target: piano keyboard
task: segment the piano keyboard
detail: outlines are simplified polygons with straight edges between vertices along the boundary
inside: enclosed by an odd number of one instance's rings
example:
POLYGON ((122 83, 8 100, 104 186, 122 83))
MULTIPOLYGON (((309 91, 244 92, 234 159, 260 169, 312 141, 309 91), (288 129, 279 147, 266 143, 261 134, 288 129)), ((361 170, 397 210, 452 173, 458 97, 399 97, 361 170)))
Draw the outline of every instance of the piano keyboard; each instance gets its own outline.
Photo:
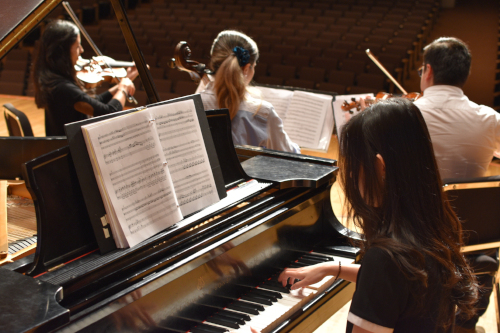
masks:
POLYGON ((264 333, 272 331, 291 316, 299 311, 317 295, 325 291, 334 281, 334 276, 328 276, 316 284, 297 290, 290 290, 288 285, 285 289, 277 279, 284 267, 302 267, 328 261, 340 261, 344 264, 353 263, 354 259, 312 252, 303 255, 290 264, 272 268, 274 273, 271 277, 253 276, 240 278, 226 288, 219 289, 212 295, 206 297, 182 312, 175 317, 171 317, 157 326, 156 332, 167 332, 220 333, 229 332, 250 333, 252 327, 264 333))
POLYGON ((15 241, 11 243, 9 243, 8 248, 8 253, 13 256, 18 253, 22 251, 30 250, 36 247, 37 240, 37 236, 32 236, 34 237, 31 237, 15 241))

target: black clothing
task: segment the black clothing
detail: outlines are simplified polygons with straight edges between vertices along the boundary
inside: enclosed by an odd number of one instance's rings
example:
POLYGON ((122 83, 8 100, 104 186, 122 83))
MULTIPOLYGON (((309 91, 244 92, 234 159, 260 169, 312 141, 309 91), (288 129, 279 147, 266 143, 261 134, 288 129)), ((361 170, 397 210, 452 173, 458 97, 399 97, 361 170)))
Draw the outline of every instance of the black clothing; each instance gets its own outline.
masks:
POLYGON ((353 320, 356 325, 374 332, 389 332, 394 328, 394 332, 415 333, 436 332, 436 311, 439 301, 436 297, 431 295, 429 299, 425 299, 425 312, 417 312, 415 308, 416 302, 414 296, 411 292, 414 282, 407 279, 391 258, 388 253, 379 248, 370 248, 365 255, 357 276, 356 290, 353 296, 348 319, 346 333, 352 333, 353 323, 349 320, 353 320), (371 323, 379 326, 365 326, 371 323))
POLYGON ((65 79, 56 82, 51 91, 51 95, 48 99, 48 106, 45 110, 45 120, 46 136, 65 136, 64 128, 64 124, 79 121, 88 117, 74 108, 75 103, 80 102, 85 102, 92 106, 94 111, 93 115, 98 116, 122 110, 122 104, 117 100, 112 98, 112 94, 107 91, 93 98, 88 95, 83 91, 74 83, 65 79))

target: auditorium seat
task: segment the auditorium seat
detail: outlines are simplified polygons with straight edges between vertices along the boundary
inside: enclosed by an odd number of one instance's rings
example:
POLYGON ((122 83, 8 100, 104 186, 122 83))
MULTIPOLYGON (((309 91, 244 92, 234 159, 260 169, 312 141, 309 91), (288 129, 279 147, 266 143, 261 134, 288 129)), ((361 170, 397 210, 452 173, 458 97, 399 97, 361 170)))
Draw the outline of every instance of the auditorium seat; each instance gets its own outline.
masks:
POLYGON ((381 74, 361 73, 356 76, 356 80, 357 86, 373 88, 377 89, 379 91, 387 91, 386 82, 386 78, 385 76, 381 74))
POLYGON ((255 72, 254 76, 255 78, 259 78, 263 77, 268 76, 268 63, 263 62, 259 62, 257 66, 255 68, 255 72))
POLYGON ((170 93, 172 89, 172 82, 171 80, 157 79, 159 80, 154 80, 154 83, 158 92, 166 92, 170 93))
POLYGON ((23 95, 24 85, 24 84, 25 83, 0 81, 0 94, 13 95, 23 95))
POLYGON ((285 80, 285 85, 288 86, 301 88, 308 89, 314 89, 315 87, 315 83, 314 81, 298 79, 287 79, 289 80, 285 80))
POLYGON ((297 47, 303 46, 307 45, 308 40, 306 37, 292 36, 286 36, 284 39, 284 44, 291 45, 297 47))
POLYGON ((192 81, 179 81, 175 83, 174 87, 174 91, 176 94, 180 94, 182 96, 193 94, 194 94, 197 88, 197 85, 192 81))
POLYGON ((322 48, 313 46, 299 46, 296 53, 299 55, 302 55, 310 57, 310 58, 315 57, 321 56, 322 52, 322 48))
POLYGON ((278 53, 283 55, 283 56, 291 54, 295 54, 296 50, 296 46, 290 45, 278 44, 274 44, 273 49, 274 52, 278 53))
POLYGON ((341 61, 346 58, 347 58, 348 54, 348 52, 346 49, 342 49, 334 47, 334 48, 323 49, 323 56, 325 57, 329 57, 333 58, 338 59, 341 61))
POLYGON ((355 76, 355 72, 342 71, 338 70, 333 70, 329 72, 328 73, 328 78, 327 78, 329 83, 341 84, 347 86, 353 86, 354 84, 355 76))
MULTIPOLYGON (((282 64, 283 56, 281 53, 267 52, 261 52, 259 56, 259 62, 262 62, 269 64, 282 64)), ((260 63, 259 64, 258 66, 260 66, 260 63)))
POLYGON ((289 54, 290 55, 285 55, 283 59, 283 64, 286 65, 290 65, 298 67, 302 67, 309 66, 310 64, 310 59, 312 59, 308 56, 303 55, 289 54))
POLYGON ((328 71, 333 70, 337 70, 338 68, 338 64, 339 60, 335 58, 326 56, 320 56, 316 57, 312 57, 311 60, 311 67, 314 68, 324 69, 328 71))
POLYGON ((332 46, 332 42, 336 42, 340 37, 340 34, 338 34, 338 38, 337 38, 333 40, 332 39, 323 37, 313 38, 309 41, 309 45, 316 47, 318 47, 322 49, 326 49, 331 47, 332 46))
POLYGON ((295 78, 296 76, 296 67, 294 66, 284 65, 270 64, 269 71, 269 75, 272 77, 280 78, 285 80, 295 78))
POLYGON ((346 89, 348 88, 345 85, 333 83, 328 83, 324 82, 317 85, 317 89, 320 90, 324 91, 335 92, 341 95, 347 93, 346 89))
POLYGON ((381 91, 375 88, 369 87, 355 86, 351 86, 350 89, 349 94, 367 94, 371 93, 375 94, 381 91))
POLYGON ((266 77, 259 77, 256 81, 261 84, 277 85, 281 86, 284 84, 284 80, 282 78, 276 77, 272 77, 268 76, 266 77))
POLYGON ((301 29, 297 31, 296 34, 299 37, 303 37, 307 38, 308 42, 311 39, 315 38, 318 36, 319 32, 315 30, 305 29, 301 29))
POLYGON ((317 83, 322 82, 324 82, 326 77, 326 70, 322 68, 304 67, 300 68, 298 72, 298 76, 300 79, 312 81, 317 83))
POLYGON ((347 58, 347 59, 342 60, 339 64, 339 69, 343 71, 348 71, 358 73, 362 73, 366 72, 368 65, 368 61, 366 60, 360 60, 347 58))

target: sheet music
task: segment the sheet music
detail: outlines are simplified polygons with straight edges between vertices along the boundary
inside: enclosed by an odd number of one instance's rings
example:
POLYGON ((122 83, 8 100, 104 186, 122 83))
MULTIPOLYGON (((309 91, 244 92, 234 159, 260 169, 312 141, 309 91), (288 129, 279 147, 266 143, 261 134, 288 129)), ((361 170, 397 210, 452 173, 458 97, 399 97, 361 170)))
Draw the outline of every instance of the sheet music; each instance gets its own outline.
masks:
POLYGON ((284 120, 284 128, 292 141, 303 147, 316 149, 318 148, 327 111, 331 106, 332 96, 305 92, 301 91, 294 91, 293 96, 288 107, 286 118, 284 120))
POLYGON ((180 207, 183 215, 188 215, 219 201, 218 195, 213 175, 193 100, 189 100, 176 103, 160 105, 150 109, 151 114, 155 118, 159 136, 165 157, 169 162, 170 171, 180 207))
POLYGON ((98 184, 100 189, 117 246, 121 248, 134 245, 183 219, 178 204, 169 170, 168 164, 161 150, 161 145, 156 130, 156 123, 152 121, 149 112, 138 112, 124 116, 88 125, 82 127, 86 143, 93 160, 98 162, 92 163, 98 179, 98 184))
POLYGON ((337 136, 340 137, 341 131, 342 126, 353 116, 360 112, 354 107, 346 111, 342 110, 342 104, 345 102, 349 103, 355 101, 359 101, 360 98, 365 98, 369 96, 374 99, 374 93, 367 93, 365 94, 339 95, 337 95, 335 100, 333 104, 335 121, 337 132, 337 136))
POLYGON ((258 87, 262 94, 262 99, 272 104, 276 112, 283 121, 287 116, 287 111, 291 100, 294 93, 295 92, 290 90, 284 89, 278 89, 263 87, 258 87))

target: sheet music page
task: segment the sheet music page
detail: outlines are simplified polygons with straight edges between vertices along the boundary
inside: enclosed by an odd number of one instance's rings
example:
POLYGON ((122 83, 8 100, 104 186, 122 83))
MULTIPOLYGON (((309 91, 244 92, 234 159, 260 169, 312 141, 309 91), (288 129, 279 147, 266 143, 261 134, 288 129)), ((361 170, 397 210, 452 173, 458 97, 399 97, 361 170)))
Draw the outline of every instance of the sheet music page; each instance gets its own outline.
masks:
POLYGON ((288 107, 294 93, 293 91, 285 89, 278 89, 263 87, 255 87, 260 90, 262 94, 262 99, 272 104, 276 112, 283 121, 286 120, 288 107))
POLYGON ((178 201, 183 215, 188 215, 219 201, 214 178, 202 134, 193 100, 189 100, 170 104, 159 105, 149 109, 156 121, 159 137, 165 157, 168 161, 178 201))
POLYGON ((286 118, 284 120, 284 128, 292 141, 305 148, 319 149, 320 140, 327 112, 331 107, 332 96, 305 92, 301 91, 295 91, 289 105, 286 118))
POLYGON ((333 102, 334 114, 335 121, 337 132, 337 136, 340 137, 341 131, 342 126, 348 121, 349 121, 351 117, 361 112, 356 107, 346 108, 346 111, 341 107, 345 103, 349 104, 350 103, 359 101, 360 98, 365 98, 369 96, 374 99, 374 93, 367 93, 365 94, 340 95, 337 95, 335 101, 333 102))
POLYGON ((133 246, 181 220, 182 216, 175 194, 174 187, 170 176, 168 164, 162 152, 156 128, 155 121, 151 121, 151 115, 145 110, 139 112, 84 126, 82 128, 87 146, 92 148, 90 152, 93 166, 97 162, 98 169, 96 175, 98 184, 100 188, 108 215, 112 215, 111 226, 118 247, 133 246), (119 240, 121 234, 116 230, 121 230, 124 239, 119 240))

